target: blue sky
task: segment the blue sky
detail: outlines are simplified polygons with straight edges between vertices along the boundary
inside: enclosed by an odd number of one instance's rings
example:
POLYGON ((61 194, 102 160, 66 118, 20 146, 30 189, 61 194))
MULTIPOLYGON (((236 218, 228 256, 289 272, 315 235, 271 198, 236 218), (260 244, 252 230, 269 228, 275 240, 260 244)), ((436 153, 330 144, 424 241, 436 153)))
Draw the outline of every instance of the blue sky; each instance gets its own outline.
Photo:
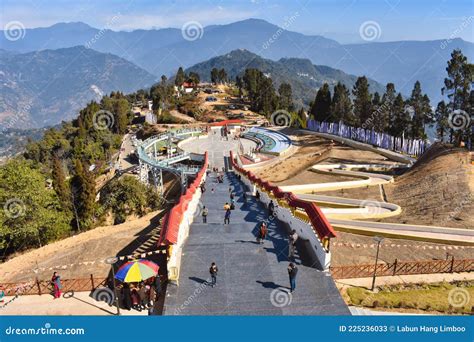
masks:
POLYGON ((474 1, 470 0, 311 0, 242 0, 238 1, 212 0, 191 1, 187 0, 164 1, 160 0, 79 0, 74 1, 56 0, 1 0, 1 28, 11 21, 19 21, 26 27, 44 27, 59 22, 81 21, 98 28, 108 27, 117 30, 124 30, 172 27, 180 28, 187 21, 197 21, 204 26, 212 24, 223 24, 248 18, 260 18, 281 26, 289 17, 296 17, 287 29, 307 34, 319 34, 344 42, 361 42, 359 30, 363 22, 376 22, 380 28, 378 41, 443 39, 453 37, 459 37, 470 41, 474 41, 474 1))

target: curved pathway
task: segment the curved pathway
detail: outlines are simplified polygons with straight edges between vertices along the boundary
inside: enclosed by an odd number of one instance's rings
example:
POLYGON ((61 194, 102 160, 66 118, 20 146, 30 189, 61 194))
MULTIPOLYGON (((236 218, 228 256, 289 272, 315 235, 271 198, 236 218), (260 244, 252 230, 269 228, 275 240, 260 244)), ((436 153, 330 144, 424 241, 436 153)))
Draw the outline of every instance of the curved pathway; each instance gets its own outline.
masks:
POLYGON ((337 230, 364 235, 380 235, 395 238, 401 238, 441 243, 465 245, 474 245, 474 230, 420 225, 359 221, 361 219, 379 219, 399 215, 402 208, 396 204, 380 201, 351 199, 332 196, 315 195, 314 192, 374 186, 381 186, 394 181, 393 176, 377 173, 356 171, 352 169, 359 169, 379 171, 389 170, 394 168, 407 167, 402 164, 391 165, 365 164, 317 164, 312 167, 313 171, 356 178, 356 180, 326 183, 309 184, 288 186, 281 186, 282 190, 294 192, 302 199, 317 203, 328 218, 330 222, 337 230))

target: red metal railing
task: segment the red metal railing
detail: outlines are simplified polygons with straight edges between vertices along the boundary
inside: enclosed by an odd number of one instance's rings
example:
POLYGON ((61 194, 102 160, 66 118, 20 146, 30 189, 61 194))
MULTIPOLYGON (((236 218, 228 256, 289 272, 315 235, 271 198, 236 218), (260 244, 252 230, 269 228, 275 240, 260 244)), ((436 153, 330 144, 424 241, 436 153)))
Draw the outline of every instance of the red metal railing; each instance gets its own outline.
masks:
POLYGON ((311 223, 313 230, 321 241, 329 239, 337 236, 336 232, 318 206, 313 203, 302 200, 298 198, 291 192, 283 192, 278 186, 272 185, 269 181, 264 181, 249 171, 241 167, 235 162, 232 151, 230 153, 230 157, 232 165, 237 171, 245 175, 252 183, 256 183, 262 188, 269 192, 272 192, 276 198, 286 200, 289 206, 295 208, 299 208, 305 211, 311 223))

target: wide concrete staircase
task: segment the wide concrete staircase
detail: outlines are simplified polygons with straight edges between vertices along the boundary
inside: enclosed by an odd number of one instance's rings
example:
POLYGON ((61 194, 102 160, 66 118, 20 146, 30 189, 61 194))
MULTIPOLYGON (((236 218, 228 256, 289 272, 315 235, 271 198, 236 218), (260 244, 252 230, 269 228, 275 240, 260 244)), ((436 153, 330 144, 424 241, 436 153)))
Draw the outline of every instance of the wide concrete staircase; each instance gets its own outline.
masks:
POLYGON ((304 251, 298 249, 295 261, 299 268, 296 291, 289 294, 288 263, 288 244, 287 239, 289 227, 276 219, 269 220, 267 209, 248 194, 246 203, 242 195, 244 191, 248 191, 234 173, 228 171, 223 184, 218 184, 213 174, 207 179, 206 190, 201 199, 201 205, 209 209, 208 222, 204 225, 199 211, 190 229, 190 233, 184 247, 178 284, 168 286, 164 310, 164 315, 350 315, 348 308, 342 299, 329 273, 321 271, 304 263, 304 251), (236 195, 236 208, 232 212, 229 226, 224 224, 224 203, 230 202, 229 186, 236 195), (264 244, 257 244, 256 237, 260 221, 266 221, 269 226, 269 235, 264 244), (216 287, 209 286, 210 277, 208 269, 213 261, 219 268, 216 287))

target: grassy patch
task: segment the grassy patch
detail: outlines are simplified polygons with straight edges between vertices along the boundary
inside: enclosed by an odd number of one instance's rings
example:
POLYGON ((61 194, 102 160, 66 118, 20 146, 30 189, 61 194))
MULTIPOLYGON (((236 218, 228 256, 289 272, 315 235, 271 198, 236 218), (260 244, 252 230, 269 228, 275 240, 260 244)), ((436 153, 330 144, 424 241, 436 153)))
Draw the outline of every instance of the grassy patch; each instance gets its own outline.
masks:
POLYGON ((363 288, 355 287, 347 289, 347 293, 353 305, 374 308, 392 308, 415 309, 430 311, 436 311, 444 313, 463 314, 470 314, 474 305, 474 281, 457 281, 452 283, 416 284, 381 286, 376 294, 363 288))

